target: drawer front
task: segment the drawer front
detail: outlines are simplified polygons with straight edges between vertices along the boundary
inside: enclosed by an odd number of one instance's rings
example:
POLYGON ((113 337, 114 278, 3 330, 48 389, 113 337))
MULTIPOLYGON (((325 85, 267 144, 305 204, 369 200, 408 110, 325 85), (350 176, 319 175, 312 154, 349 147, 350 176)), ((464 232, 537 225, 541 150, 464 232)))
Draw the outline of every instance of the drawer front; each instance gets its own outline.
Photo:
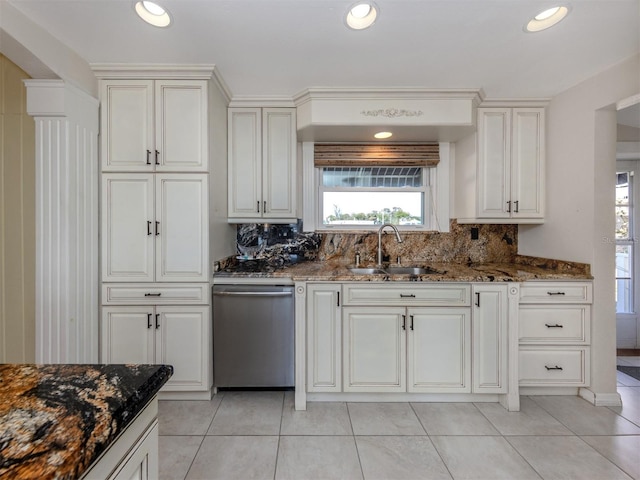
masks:
POLYGON ((413 283, 409 284, 399 284, 394 282, 385 284, 385 286, 376 285, 344 284, 344 305, 374 305, 397 306, 413 305, 434 306, 470 306, 470 285, 466 284, 428 285, 417 286, 413 283))
POLYGON ((520 288, 520 303, 592 303, 592 284, 589 282, 524 282, 520 288))
POLYGON ((519 354, 519 386, 587 386, 589 382, 589 347, 565 347, 554 349, 550 347, 520 347, 519 354))
POLYGON ((590 327, 591 305, 533 305, 521 305, 519 309, 519 333, 520 343, 533 344, 551 344, 555 343, 560 344, 574 343, 579 344, 590 344, 590 327))
POLYGON ((209 284, 162 284, 152 283, 144 284, 102 284, 102 305, 159 305, 166 304, 177 305, 188 304, 209 305, 210 289, 209 284))

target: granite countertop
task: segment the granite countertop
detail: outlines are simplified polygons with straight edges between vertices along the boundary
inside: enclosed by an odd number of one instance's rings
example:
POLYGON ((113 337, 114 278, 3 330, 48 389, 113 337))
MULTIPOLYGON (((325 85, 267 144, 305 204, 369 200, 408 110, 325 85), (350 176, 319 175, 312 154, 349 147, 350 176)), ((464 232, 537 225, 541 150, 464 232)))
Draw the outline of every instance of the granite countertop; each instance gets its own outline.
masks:
MULTIPOLYGON (((303 262, 266 272, 256 272, 236 271, 232 268, 214 274, 214 284, 218 278, 221 282, 235 278, 249 279, 280 278, 289 278, 295 281, 364 281, 369 282, 392 281, 454 282, 520 282, 536 280, 553 280, 558 281, 589 280, 593 278, 590 273, 589 265, 532 257, 518 256, 513 262, 503 263, 464 264, 460 263, 434 263, 410 265, 428 268, 429 273, 420 275, 353 274, 349 269, 354 264, 347 264, 339 260, 333 260, 321 262, 303 262)), ((361 267, 373 267, 373 265, 361 265, 361 267)))
POLYGON ((153 398, 174 372, 171 366, 157 365, 46 365, 0 364, 0 479, 74 479, 80 477, 100 456, 153 398))

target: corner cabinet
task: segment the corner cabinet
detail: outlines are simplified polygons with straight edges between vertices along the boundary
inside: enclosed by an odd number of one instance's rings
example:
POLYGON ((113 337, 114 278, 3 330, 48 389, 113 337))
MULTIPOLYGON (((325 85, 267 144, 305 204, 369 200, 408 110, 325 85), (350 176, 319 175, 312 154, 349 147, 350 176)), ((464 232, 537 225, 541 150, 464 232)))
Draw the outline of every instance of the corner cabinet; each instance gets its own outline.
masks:
POLYGON ((296 221, 296 184, 296 108, 228 108, 228 217, 230 222, 296 221))
POLYGON ((480 221, 498 223, 542 223, 544 218, 544 174, 545 152, 545 115, 544 108, 478 108, 477 158, 477 217, 480 221))
POLYGON ((208 171, 207 101, 207 86, 205 81, 197 80, 109 80, 101 83, 101 157, 102 171, 164 171, 171 172, 208 171))

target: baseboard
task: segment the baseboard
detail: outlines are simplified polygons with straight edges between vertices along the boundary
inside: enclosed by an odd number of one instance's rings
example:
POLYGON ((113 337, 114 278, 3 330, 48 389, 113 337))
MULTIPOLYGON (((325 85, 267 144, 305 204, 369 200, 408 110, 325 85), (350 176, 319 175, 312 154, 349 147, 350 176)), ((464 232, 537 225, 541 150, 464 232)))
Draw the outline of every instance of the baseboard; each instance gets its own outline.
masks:
POLYGON ((603 406, 607 407, 612 406, 622 406, 622 401, 620 395, 617 393, 598 393, 586 388, 582 388, 579 390, 579 394, 582 398, 596 406, 603 406))
POLYGON ((159 400, 212 400, 212 390, 208 390, 206 391, 160 391, 158 395, 159 400))

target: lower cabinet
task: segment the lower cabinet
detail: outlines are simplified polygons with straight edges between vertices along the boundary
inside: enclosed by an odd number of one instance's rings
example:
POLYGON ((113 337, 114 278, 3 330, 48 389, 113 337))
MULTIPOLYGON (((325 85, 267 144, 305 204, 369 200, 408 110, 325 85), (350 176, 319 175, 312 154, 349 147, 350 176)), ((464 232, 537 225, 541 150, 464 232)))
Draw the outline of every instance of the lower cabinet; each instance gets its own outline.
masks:
POLYGON ((472 311, 472 339, 473 351, 472 366, 473 374, 472 389, 473 393, 494 393, 503 394, 508 392, 508 286, 504 284, 472 284, 472 291, 473 302, 472 311))
POLYGON ((210 367, 209 355, 211 330, 210 311, 209 306, 108 306, 102 308, 101 339, 101 363, 155 363, 173 365, 174 374, 161 391, 181 391, 208 390, 210 386, 210 367))
POLYGON ((519 323, 519 385, 529 387, 545 387, 552 386, 577 387, 588 386, 590 382, 590 345, 592 290, 592 282, 526 282, 520 288, 519 323))
POLYGON ((468 308, 406 307, 343 307, 343 375, 344 391, 349 392, 470 392, 471 364, 470 346, 471 326, 470 312, 468 308))

